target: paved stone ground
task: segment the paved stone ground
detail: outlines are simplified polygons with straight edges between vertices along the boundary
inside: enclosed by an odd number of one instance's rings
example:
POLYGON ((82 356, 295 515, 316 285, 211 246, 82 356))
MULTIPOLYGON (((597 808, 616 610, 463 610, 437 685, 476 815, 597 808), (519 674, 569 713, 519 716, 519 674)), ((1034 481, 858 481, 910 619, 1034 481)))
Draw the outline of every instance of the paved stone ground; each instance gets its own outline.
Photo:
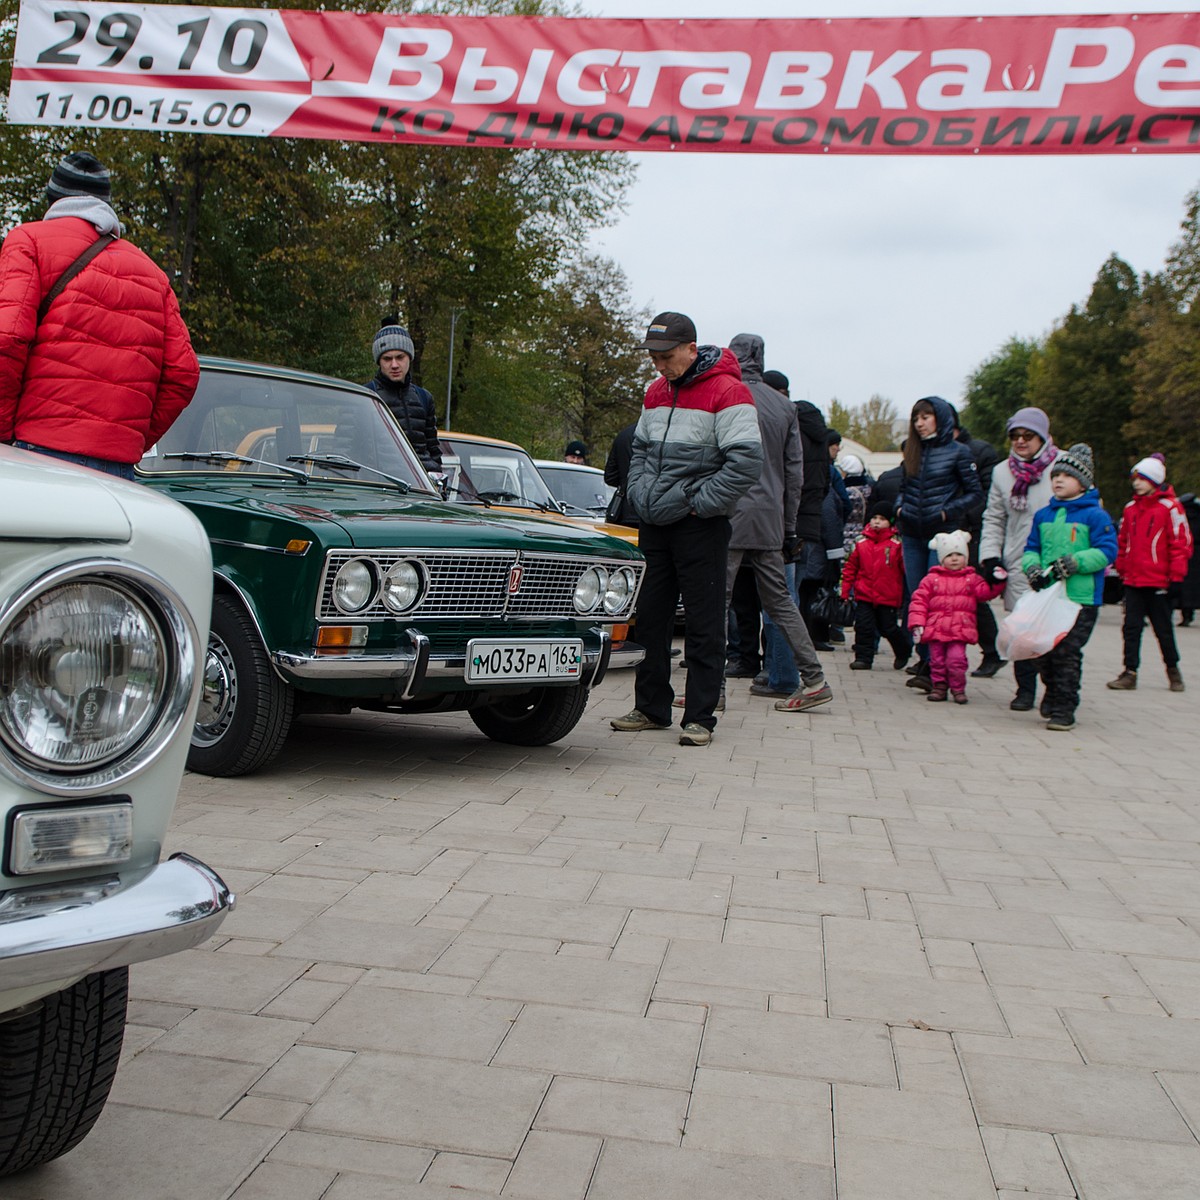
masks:
MULTIPOLYGON (((672 733, 612 734, 606 720, 630 707, 631 673, 610 675, 577 730, 560 745, 532 752, 488 743, 464 717, 314 719, 296 729, 285 766, 239 781, 187 777, 168 850, 188 849, 222 871, 241 896, 237 911, 205 948, 136 968, 125 1060, 98 1130, 71 1156, 4 1185, 6 1200, 120 1197, 130 1200, 669 1200, 1185 1200, 1200 1196, 1200 836, 1194 694, 1169 695, 1152 641, 1141 690, 1130 696, 1102 688, 1119 667, 1117 610, 1107 609, 1087 654, 1080 728, 1051 734, 1034 714, 1010 714, 1011 676, 971 682, 969 707, 926 704, 890 667, 851 674, 846 651, 826 656, 837 701, 816 713, 784 716, 731 680, 729 708, 710 749, 681 748, 672 733)), ((1185 669, 1199 659, 1200 631, 1181 630, 1185 669)))

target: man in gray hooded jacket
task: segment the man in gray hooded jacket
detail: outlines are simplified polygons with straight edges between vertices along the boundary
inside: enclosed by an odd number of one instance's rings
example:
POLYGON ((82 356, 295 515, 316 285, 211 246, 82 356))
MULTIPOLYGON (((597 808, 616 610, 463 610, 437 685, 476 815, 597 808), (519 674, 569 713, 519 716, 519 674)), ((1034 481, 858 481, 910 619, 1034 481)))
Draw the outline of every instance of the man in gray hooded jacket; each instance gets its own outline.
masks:
POLYGON ((783 547, 792 538, 803 481, 803 452, 793 403, 763 381, 764 341, 757 334, 736 334, 729 344, 740 366, 742 380, 753 396, 761 437, 763 455, 762 468, 752 487, 739 499, 731 518, 732 527, 727 572, 726 603, 730 598, 739 567, 744 564, 753 569, 761 605, 786 639, 800 675, 800 688, 775 703, 778 711, 802 711, 827 703, 833 698, 814 646, 787 587, 783 547))

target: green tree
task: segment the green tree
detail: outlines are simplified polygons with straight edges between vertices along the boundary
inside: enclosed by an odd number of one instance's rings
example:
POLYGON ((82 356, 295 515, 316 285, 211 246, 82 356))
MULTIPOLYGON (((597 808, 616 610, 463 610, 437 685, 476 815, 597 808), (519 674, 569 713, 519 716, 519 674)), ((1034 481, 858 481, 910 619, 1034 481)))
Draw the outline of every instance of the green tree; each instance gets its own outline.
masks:
POLYGON ((1135 458, 1122 430, 1130 417, 1133 400, 1133 362, 1143 338, 1139 322, 1140 284, 1131 267, 1114 254, 1101 267, 1084 308, 1073 307, 1060 326, 1053 330, 1040 353, 1035 354, 1030 366, 1029 401, 1048 412, 1056 443, 1063 448, 1080 441, 1090 443, 1095 457, 1097 484, 1106 503, 1114 507, 1124 502, 1127 490, 1126 475, 1135 458))
POLYGON ((844 436, 850 436, 849 430, 854 421, 854 411, 835 397, 830 399, 826 421, 828 427, 840 433, 844 436))
POLYGON ((1159 450, 1167 457, 1169 477, 1180 491, 1200 489, 1200 303, 1200 189, 1189 194, 1181 237, 1172 247, 1163 271, 1147 280, 1143 286, 1141 311, 1143 343, 1134 360, 1134 399, 1124 432, 1134 459, 1159 450))
POLYGON ((866 403, 850 411, 850 419, 844 433, 873 451, 888 451, 897 449, 893 429, 898 417, 898 412, 893 402, 875 393, 866 403))
POLYGON ((1032 360, 1039 347, 1039 342, 1013 336, 1008 339, 996 353, 979 365, 966 381, 964 421, 973 435, 999 448, 1007 444, 1006 422, 1014 412, 1029 405, 1029 371, 1032 360))

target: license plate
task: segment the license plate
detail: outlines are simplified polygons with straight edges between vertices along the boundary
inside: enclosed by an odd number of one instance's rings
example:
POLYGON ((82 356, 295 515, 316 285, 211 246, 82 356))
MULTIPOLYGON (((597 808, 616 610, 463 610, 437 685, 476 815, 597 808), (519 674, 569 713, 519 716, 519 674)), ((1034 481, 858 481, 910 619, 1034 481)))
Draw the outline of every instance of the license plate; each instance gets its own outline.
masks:
POLYGON ((495 682, 576 679, 581 677, 583 655, 581 639, 497 640, 474 639, 467 643, 465 675, 466 682, 495 682))

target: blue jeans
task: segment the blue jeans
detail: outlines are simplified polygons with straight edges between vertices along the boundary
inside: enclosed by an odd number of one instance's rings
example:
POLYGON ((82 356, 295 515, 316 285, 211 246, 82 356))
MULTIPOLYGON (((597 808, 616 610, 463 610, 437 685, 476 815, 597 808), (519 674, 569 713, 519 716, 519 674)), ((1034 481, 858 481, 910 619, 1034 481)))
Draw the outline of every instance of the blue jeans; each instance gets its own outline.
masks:
MULTIPOLYGON (((929 570, 937 561, 936 552, 929 547, 927 539, 904 534, 902 538, 905 580, 905 623, 907 627, 907 602, 929 570)), ((916 648, 922 661, 928 662, 929 656, 928 646, 924 643, 919 643, 916 648)))
POLYGON ((101 459, 91 456, 56 450, 21 441, 15 441, 11 444, 17 448, 91 468, 100 472, 132 481, 136 481, 134 465, 101 459))
MULTIPOLYGON (((768 676, 768 686, 775 690, 794 692, 799 688, 800 679, 795 657, 781 630, 764 610, 763 614, 765 653, 765 666, 768 676)), ((797 563, 787 563, 785 567, 785 580, 792 599, 798 603, 797 563)))

